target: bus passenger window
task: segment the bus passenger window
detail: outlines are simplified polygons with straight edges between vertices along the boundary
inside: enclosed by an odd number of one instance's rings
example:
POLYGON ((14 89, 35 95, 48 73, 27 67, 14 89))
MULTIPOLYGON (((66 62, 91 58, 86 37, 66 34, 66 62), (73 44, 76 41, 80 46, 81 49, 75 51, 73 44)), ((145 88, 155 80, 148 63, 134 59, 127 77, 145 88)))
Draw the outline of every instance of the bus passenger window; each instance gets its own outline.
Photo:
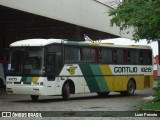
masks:
POLYGON ((150 51, 148 51, 148 63, 151 64, 152 64, 152 52, 150 51))
POLYGON ((96 60, 96 53, 95 49, 91 48, 83 48, 82 50, 82 54, 83 54, 82 58, 84 62, 95 62, 96 60))
POLYGON ((124 50, 124 54, 123 58, 124 56, 123 60, 124 58, 124 63, 128 62, 127 61, 127 52, 128 51, 124 50))
POLYGON ((142 65, 143 61, 143 51, 140 51, 139 63, 140 62, 142 65))
POLYGON ((97 49, 95 49, 95 62, 98 62, 99 60, 99 54, 97 49))
POLYGON ((116 63, 117 63, 117 51, 115 50, 113 50, 113 62, 116 63))
POLYGON ((117 52, 117 62, 120 63, 124 63, 124 53, 122 49, 118 49, 117 52))
POLYGON ((67 46, 65 48, 65 62, 68 63, 77 63, 81 61, 81 55, 80 48, 77 47, 67 46))
POLYGON ((130 55, 131 57, 131 63, 134 64, 138 64, 138 51, 136 50, 131 50, 130 54, 131 53, 130 55))
POLYGON ((103 63, 112 63, 112 58, 113 60, 112 55, 113 57, 112 53, 112 50, 108 49, 100 49, 99 56, 100 61, 103 63))
POLYGON ((100 49, 97 50, 98 54, 98 61, 101 62, 102 62, 102 50, 100 49))
POLYGON ((140 55, 140 60, 143 60, 139 62, 142 62, 140 63, 147 65, 152 64, 152 55, 151 51, 147 50, 141 50, 140 55))
POLYGON ((127 58, 127 62, 130 63, 131 61, 130 51, 128 51, 127 58))

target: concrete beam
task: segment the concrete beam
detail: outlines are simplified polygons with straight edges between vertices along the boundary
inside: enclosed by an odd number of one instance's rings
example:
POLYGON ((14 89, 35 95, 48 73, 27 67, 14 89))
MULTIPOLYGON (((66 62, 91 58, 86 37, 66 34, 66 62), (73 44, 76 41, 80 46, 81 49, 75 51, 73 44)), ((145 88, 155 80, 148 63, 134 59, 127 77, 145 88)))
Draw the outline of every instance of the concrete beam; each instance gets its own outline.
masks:
POLYGON ((108 16, 108 13, 111 8, 108 6, 100 3, 95 0, 0 0, 0 5, 6 6, 12 8, 35 14, 54 19, 73 24, 85 27, 104 32, 118 36, 132 39, 132 29, 129 29, 120 33, 119 31, 120 31, 118 27, 111 27, 110 25, 110 21, 111 17, 108 16))

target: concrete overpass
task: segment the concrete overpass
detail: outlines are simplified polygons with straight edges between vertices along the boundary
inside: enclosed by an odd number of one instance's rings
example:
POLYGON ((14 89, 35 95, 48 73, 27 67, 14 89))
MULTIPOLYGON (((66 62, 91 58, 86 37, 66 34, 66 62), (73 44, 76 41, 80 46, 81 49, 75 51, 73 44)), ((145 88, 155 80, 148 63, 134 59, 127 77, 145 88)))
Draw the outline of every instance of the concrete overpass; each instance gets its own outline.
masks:
POLYGON ((119 28, 110 26, 110 21, 111 17, 108 16, 108 13, 111 8, 108 6, 102 3, 97 0, 0 0, 0 48, 7 47, 10 43, 21 39, 36 38, 63 38, 80 41, 84 40, 84 34, 88 35, 92 40, 100 39, 115 38, 119 37, 132 38, 132 30, 127 30, 120 33, 119 28))

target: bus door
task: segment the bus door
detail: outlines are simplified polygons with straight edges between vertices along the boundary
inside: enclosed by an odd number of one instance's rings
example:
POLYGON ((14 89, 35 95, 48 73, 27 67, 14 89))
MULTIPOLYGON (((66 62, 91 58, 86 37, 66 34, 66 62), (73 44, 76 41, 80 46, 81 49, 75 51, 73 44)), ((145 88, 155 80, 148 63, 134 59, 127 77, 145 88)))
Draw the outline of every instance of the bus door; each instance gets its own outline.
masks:
POLYGON ((62 64, 61 54, 59 53, 50 53, 47 55, 46 62, 46 72, 48 81, 55 81, 55 86, 58 90, 60 86, 60 80, 56 79, 56 76, 58 76, 60 72, 62 64))
POLYGON ((56 53, 52 53, 54 54, 49 54, 47 55, 46 64, 46 69, 47 79, 50 81, 54 81, 55 80, 56 70, 56 63, 58 62, 56 58, 57 58, 57 57, 56 53))

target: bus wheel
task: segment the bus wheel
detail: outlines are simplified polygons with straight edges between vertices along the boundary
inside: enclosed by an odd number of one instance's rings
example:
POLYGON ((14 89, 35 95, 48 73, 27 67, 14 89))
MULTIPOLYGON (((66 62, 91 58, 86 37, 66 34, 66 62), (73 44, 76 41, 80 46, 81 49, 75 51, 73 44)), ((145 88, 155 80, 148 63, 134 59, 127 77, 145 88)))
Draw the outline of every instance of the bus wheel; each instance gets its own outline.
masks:
POLYGON ((68 101, 70 96, 70 92, 69 83, 68 82, 63 86, 62 93, 63 100, 68 101))
POLYGON ((120 91, 121 95, 126 95, 124 96, 128 95, 129 96, 134 95, 135 89, 135 82, 133 80, 129 80, 127 86, 127 91, 122 91, 121 92, 120 91))
POLYGON ((33 102, 37 102, 39 97, 38 95, 31 95, 31 98, 33 102))
POLYGON ((99 98, 100 97, 107 97, 109 94, 109 92, 97 92, 99 98))

